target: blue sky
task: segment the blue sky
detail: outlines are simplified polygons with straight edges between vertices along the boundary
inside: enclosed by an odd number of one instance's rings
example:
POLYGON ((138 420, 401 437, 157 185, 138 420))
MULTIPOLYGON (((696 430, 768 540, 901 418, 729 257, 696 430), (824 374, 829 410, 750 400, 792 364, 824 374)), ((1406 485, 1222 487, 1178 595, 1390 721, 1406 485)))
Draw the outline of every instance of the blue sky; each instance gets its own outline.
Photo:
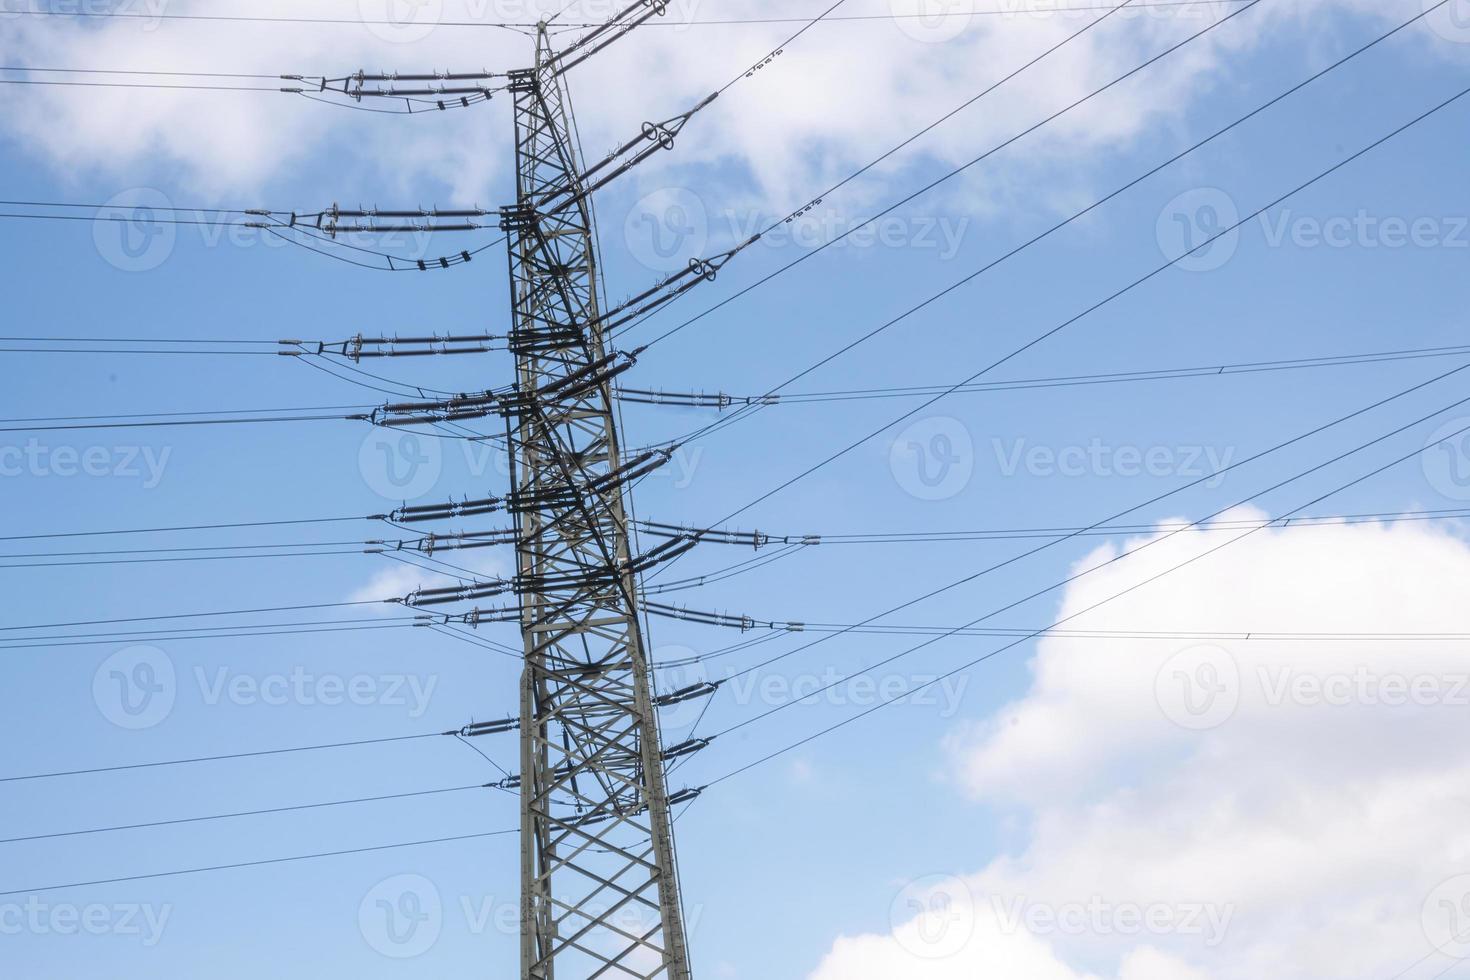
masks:
MULTIPOLYGON (((710 789, 676 827, 693 954, 702 977, 807 977, 841 936, 888 934, 907 883, 933 875, 969 876, 1006 859, 1036 863, 1040 804, 965 784, 962 742, 1033 688, 1030 641, 956 678, 944 698, 890 707, 710 789)), ((650 349, 627 378, 634 387, 758 394, 1133 178, 1415 12, 1415 3, 1368 16, 1349 5, 1317 4, 1302 17, 1252 11, 1188 74, 1141 75, 1077 112, 1076 132, 1019 144, 892 215, 888 243, 832 248, 650 349)), ((1080 526, 1099 520, 1460 365, 1438 357, 1345 367, 948 396, 739 516, 736 526, 785 535, 1080 526)), ((1453 105, 1287 202, 1187 269, 1171 269, 997 369, 996 380, 1190 367, 1463 345, 1470 202, 1461 167, 1470 102, 1453 105), (1395 225, 1418 223, 1419 241, 1398 245, 1395 225), (1316 238, 1351 224, 1342 244, 1316 238)), ((0 938, 5 975, 33 980, 164 977, 505 976, 513 967, 518 847, 514 835, 191 875, 11 895, 29 918, 0 938), (438 934, 415 957, 382 936, 377 897, 397 902, 406 882, 439 896, 438 934), (65 935, 67 909, 103 908, 102 935, 65 935), (120 921, 135 906, 144 911, 141 936, 120 921)), ((955 383, 1161 265, 1223 212, 1250 213, 1464 88, 1464 45, 1421 24, 792 386, 804 392, 955 383)), ((515 713, 516 664, 492 650, 413 628, 148 643, 174 671, 169 710, 146 728, 120 726, 111 673, 129 642, 13 649, 0 703, 11 751, 2 776, 436 732, 515 713), (361 685, 359 703, 321 704, 321 680, 361 685), (254 691, 299 674, 310 683, 273 705, 254 691)), ((499 332, 506 326, 506 276, 499 248, 446 272, 381 274, 218 228, 0 219, 10 337, 341 339, 359 332, 499 332)), ((806 82, 840 122, 825 130, 740 108, 687 130, 670 158, 608 190, 597 203, 611 294, 639 291, 691 239, 712 251, 759 216, 772 220, 973 92, 1018 59, 994 26, 945 79, 946 45, 918 43, 889 23, 819 25, 824 53, 850 43, 915 87, 886 106, 865 105, 862 57, 800 63, 802 44, 728 99, 799 100, 806 82), (764 129, 771 155, 731 142, 746 127, 764 129)), ((362 422, 3 433, 6 456, 4 535, 373 515, 397 505, 372 431, 362 422), (68 465, 62 447, 93 453, 94 475, 68 465)), ((0 117, 6 200, 102 203, 144 187, 177 206, 318 208, 334 200, 397 204, 502 203, 509 195, 503 161, 464 181, 438 172, 431 119, 377 118, 263 93, 193 96, 227 129, 231 112, 282 112, 292 133, 322 126, 307 145, 220 178, 199 147, 137 152, 126 133, 93 119, 63 147, 17 104, 94 97, 16 89, 0 117), (358 156, 413 132, 386 162, 358 156)), ((4 838, 473 785, 501 777, 485 758, 446 738, 1 784, 4 838)), ((515 826, 515 797, 490 789, 0 846, 0 892, 504 830, 515 826)), ((386 558, 346 555, 5 570, 6 627, 342 601, 419 581, 386 558)), ((370 405, 386 397, 261 349, 259 356, 8 353, 3 418, 370 405)), ((776 405, 693 445, 636 491, 640 518, 706 526, 917 406, 917 398, 776 405)), ((675 598, 690 607, 813 623, 851 623, 1033 546, 1028 540, 823 546, 675 598)), ((1000 90, 813 216, 841 231, 996 143, 996 127, 1025 128, 1081 83, 1084 92, 1169 44, 1180 28, 1119 21, 1065 80, 1032 68, 1025 100, 1000 90)), ((1128 524, 1203 517, 1466 396, 1453 377, 1130 517, 1128 524)), ((786 687, 848 674, 919 642, 906 636, 842 635, 769 668, 765 687, 720 692, 701 731, 721 731, 786 699, 786 687)), ((848 687, 727 735, 673 774, 672 787, 699 786, 865 709, 872 695, 848 687)), ((955 626, 1062 580, 1096 547, 1124 538, 1070 541, 889 618, 900 625, 955 626)), ((360 543, 395 533, 380 522, 345 522, 232 531, 3 542, 5 554, 228 544, 360 543)), ((1456 458, 1408 462, 1311 508, 1315 514, 1391 513, 1465 506, 1456 458)), ((482 444, 426 439, 389 450, 430 456, 419 502, 504 492, 503 469, 482 444)), ((631 82, 624 99, 676 104, 726 78, 781 30, 707 27, 684 38, 709 72, 661 93, 631 82)), ((1424 443, 1463 407, 1255 501, 1267 515, 1282 514, 1424 443)), ((758 246, 628 339, 647 340, 800 255, 803 241, 758 246)), ((507 383, 511 365, 499 354, 371 365, 400 385, 471 391, 507 383)), ((978 657, 1003 639, 951 637, 874 674, 910 687, 978 657)), ((656 661, 712 652, 748 636, 656 618, 649 643, 656 661)), ((450 120, 458 153, 510 154, 508 112, 497 102, 450 120)), ((708 410, 627 406, 625 444, 651 444, 711 421, 708 410)), ((1056 954, 1076 970, 1114 977, 1128 953, 1114 944, 1057 942, 1056 954)), ((1057 618, 1064 593, 1054 590, 988 624, 1036 629, 1057 618)), ((1247 959, 1182 944, 1176 953, 1202 976, 1237 976, 1247 959)), ((716 571, 751 555, 711 543, 662 578, 716 571)), ((169 67, 168 24, 134 39, 128 66, 169 67)), ((711 661, 708 677, 794 647, 811 632, 711 661)), ((1198 630, 1334 630, 1308 614, 1286 625, 1215 618, 1198 630)), ((394 68, 447 67, 430 38, 394 48, 394 68)), ((382 619, 402 610, 356 607, 243 620, 382 619)), ((1147 751, 1113 760, 1114 788, 1147 784, 1147 751)), ((214 26, 216 70, 259 63, 260 50, 233 52, 214 26)), ((515 736, 494 735, 475 746, 513 771, 515 736)), ((139 89, 108 106, 145 115, 157 93, 139 89)), ((609 97, 571 78, 584 119, 609 97)), ((489 243, 485 234, 432 242, 430 254, 489 243)), ((617 71, 635 72, 640 36, 623 41, 617 71)), ((1424 952, 1408 941, 1384 953, 1406 965, 1424 952)), ((515 646, 514 627, 488 625, 484 637, 515 646)), ((665 717, 666 736, 689 729, 691 711, 665 717)), ((1018 24, 1030 52, 1051 35, 1018 24)))

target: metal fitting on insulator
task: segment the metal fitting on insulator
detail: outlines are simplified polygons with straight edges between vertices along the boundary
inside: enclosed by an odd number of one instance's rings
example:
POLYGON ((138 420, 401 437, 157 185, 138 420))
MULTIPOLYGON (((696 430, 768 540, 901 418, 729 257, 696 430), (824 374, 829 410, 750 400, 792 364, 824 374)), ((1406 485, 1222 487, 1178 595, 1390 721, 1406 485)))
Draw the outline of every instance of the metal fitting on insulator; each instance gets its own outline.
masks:
POLYGON ((718 268, 704 259, 692 258, 689 262, 689 268, 691 272, 707 281, 713 281, 717 278, 718 268))
POLYGON ((664 124, 656 124, 646 121, 643 125, 643 136, 651 142, 657 142, 663 150, 671 150, 675 143, 675 133, 664 124))

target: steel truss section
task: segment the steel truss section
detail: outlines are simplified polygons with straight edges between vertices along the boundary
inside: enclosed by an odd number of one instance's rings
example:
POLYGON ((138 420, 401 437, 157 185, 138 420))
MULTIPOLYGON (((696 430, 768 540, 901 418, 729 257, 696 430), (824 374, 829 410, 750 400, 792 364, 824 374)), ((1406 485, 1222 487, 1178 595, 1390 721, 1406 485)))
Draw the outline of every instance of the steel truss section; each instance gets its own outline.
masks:
POLYGON ((521 691, 522 977, 526 980, 585 980, 603 976, 689 980, 690 973, 656 710, 651 693, 622 481, 610 477, 621 462, 611 378, 598 372, 610 361, 599 319, 593 226, 577 175, 581 172, 567 96, 544 31, 538 36, 536 68, 512 73, 517 155, 517 204, 502 211, 510 259, 518 397, 504 409, 515 499, 538 502, 516 512, 518 577, 520 596, 525 662, 521 691), (537 204, 578 193, 577 206, 545 212, 537 204))

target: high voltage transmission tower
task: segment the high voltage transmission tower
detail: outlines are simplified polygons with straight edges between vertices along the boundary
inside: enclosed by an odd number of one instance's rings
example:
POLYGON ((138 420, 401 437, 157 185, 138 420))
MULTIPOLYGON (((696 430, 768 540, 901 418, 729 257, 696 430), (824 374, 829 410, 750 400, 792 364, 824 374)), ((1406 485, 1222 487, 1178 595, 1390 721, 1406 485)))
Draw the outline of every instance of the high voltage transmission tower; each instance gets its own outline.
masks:
MULTIPOLYGON (((565 74, 665 10, 665 0, 635 0, 561 51, 553 50, 546 23, 537 29, 534 67, 497 75, 443 76, 426 89, 395 87, 432 76, 354 76, 344 91, 351 99, 457 96, 459 79, 502 79, 515 104, 516 202, 498 211, 508 250, 511 312, 509 333, 468 337, 354 338, 335 352, 349 358, 480 352, 503 341, 516 360, 513 386, 434 400, 388 404, 359 417, 380 426, 457 425, 471 419, 503 417, 511 487, 508 496, 404 507, 392 515, 397 522, 435 521, 509 512, 512 531, 450 534, 443 539, 468 548, 512 538, 518 558, 514 577, 417 591, 399 601, 426 608, 514 593, 518 606, 445 615, 445 623, 519 622, 524 639, 519 718, 465 729, 467 736, 516 729, 520 734, 520 772, 496 785, 519 789, 521 802, 521 976, 526 980, 587 980, 601 976, 689 980, 691 974, 676 862, 671 806, 694 799, 700 788, 669 793, 664 763, 698 752, 709 740, 692 738, 666 749, 660 742, 658 707, 712 694, 718 685, 704 683, 656 696, 639 614, 649 612, 730 626, 748 621, 646 603, 638 579, 643 572, 684 555, 711 531, 677 529, 645 553, 635 554, 626 496, 636 481, 669 461, 677 444, 628 453, 622 449, 614 383, 637 359, 608 345, 614 333, 705 282, 757 238, 689 265, 609 310, 601 302, 591 195, 661 150, 670 149, 686 123, 742 77, 752 77, 780 53, 779 49, 680 116, 653 123, 591 165, 581 158, 565 74), (386 89, 365 84, 394 80, 386 89)), ((467 231, 482 228, 488 211, 343 209, 335 205, 311 216, 256 212, 261 227, 308 227, 330 239, 350 233, 467 231)), ((442 267, 471 261, 477 250, 431 263, 442 267)), ((281 353, 301 353, 294 340, 281 353)))
MULTIPOLYGON (((412 607, 435 606, 515 593, 518 609, 475 610, 447 617, 471 624, 519 620, 524 643, 519 719, 490 727, 520 732, 520 772, 500 784, 521 791, 521 976, 527 980, 578 980, 603 976, 689 980, 691 974, 679 887, 670 806, 698 796, 698 788, 671 794, 665 784, 665 761, 700 750, 708 740, 693 740, 665 749, 660 742, 658 705, 713 693, 709 684, 656 697, 639 613, 646 611, 637 576, 694 548, 698 532, 674 534, 644 554, 635 554, 625 496, 634 482, 670 460, 674 446, 629 453, 621 449, 614 382, 637 358, 608 346, 612 331, 710 279, 737 250, 700 260, 610 310, 601 303, 590 195, 662 149, 670 149, 683 126, 716 96, 663 123, 645 123, 641 132, 590 166, 582 161, 564 75, 665 9, 663 0, 638 0, 561 51, 553 50, 545 23, 537 30, 534 67, 504 74, 515 107, 516 200, 498 212, 508 249, 511 308, 510 332, 500 336, 357 340, 341 352, 352 357, 472 352, 502 339, 516 360, 513 386, 435 400, 385 405, 364 418, 383 426, 445 425, 494 416, 503 417, 511 487, 506 497, 402 508, 397 518, 410 523, 509 512, 517 557, 515 577, 419 591, 401 600, 412 607)), ((335 206, 309 220, 332 237, 346 232, 453 231, 477 228, 486 211, 341 209, 335 206)), ((399 97, 400 91, 358 89, 353 97, 399 97)))
POLYGON ((528 980, 606 975, 687 979, 690 975, 668 794, 645 640, 639 622, 639 588, 623 497, 633 470, 648 465, 622 458, 611 380, 633 363, 629 356, 608 350, 600 320, 594 230, 562 72, 543 25, 537 37, 535 68, 513 72, 517 202, 501 212, 508 239, 517 397, 505 418, 511 469, 525 662, 520 691, 522 976, 528 980))

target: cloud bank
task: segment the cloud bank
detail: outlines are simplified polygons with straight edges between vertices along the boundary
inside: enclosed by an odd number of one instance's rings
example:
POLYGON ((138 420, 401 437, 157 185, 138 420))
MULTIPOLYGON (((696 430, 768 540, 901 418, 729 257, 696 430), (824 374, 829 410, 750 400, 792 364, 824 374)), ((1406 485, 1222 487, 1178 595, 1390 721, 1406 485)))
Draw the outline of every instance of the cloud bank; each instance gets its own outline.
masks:
MULTIPOLYGON (((993 980, 1243 980, 1268 976, 1281 980, 1429 978, 1470 954, 1470 764, 1461 746, 1470 700, 1470 658, 1465 640, 1366 638, 1362 634, 1467 632, 1463 585, 1470 577, 1470 545, 1444 525, 1370 525, 1263 530, 1067 625, 1092 632, 1257 632, 1259 638, 1225 640, 1047 637, 1038 645, 1030 690, 992 717, 956 731, 947 746, 952 784, 972 801, 1014 813, 1030 829, 1027 845, 972 874, 919 880, 895 900, 893 933, 839 938, 812 980, 891 978, 993 980), (1271 638, 1272 632, 1343 634, 1335 639, 1271 638)), ((1062 601, 1061 616, 1077 612, 1219 545, 1225 532, 1184 533, 1073 582, 1062 601)), ((1079 561, 1078 569, 1097 567, 1118 552, 1107 546, 1079 561)), ((1243 510, 1231 517, 1255 521, 1265 515, 1243 510)))

